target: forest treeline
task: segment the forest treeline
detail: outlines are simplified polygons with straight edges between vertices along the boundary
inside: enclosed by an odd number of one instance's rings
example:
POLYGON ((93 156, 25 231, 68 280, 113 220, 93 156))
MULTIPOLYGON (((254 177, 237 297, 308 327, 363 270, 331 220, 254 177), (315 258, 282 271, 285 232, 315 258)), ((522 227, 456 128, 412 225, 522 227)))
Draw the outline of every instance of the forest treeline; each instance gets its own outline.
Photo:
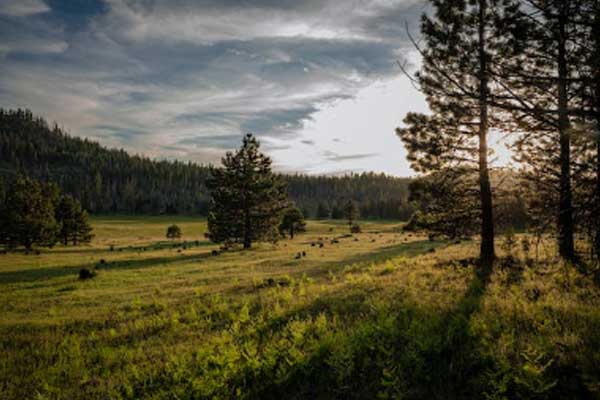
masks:
MULTIPOLYGON (((126 213, 131 214, 184 214, 207 215, 209 198, 206 182, 210 173, 208 166, 176 161, 158 161, 136 155, 132 156, 123 150, 108 149, 93 141, 70 136, 56 125, 52 126, 42 118, 36 116, 29 110, 0 110, 0 176, 9 181, 20 174, 40 181, 57 183, 62 190, 79 200, 85 209, 94 214, 126 213)), ((384 174, 364 173, 340 176, 283 175, 291 198, 307 217, 342 218, 341 208, 348 199, 357 201, 362 218, 408 219, 414 210, 408 200, 410 179, 392 177, 384 174)))

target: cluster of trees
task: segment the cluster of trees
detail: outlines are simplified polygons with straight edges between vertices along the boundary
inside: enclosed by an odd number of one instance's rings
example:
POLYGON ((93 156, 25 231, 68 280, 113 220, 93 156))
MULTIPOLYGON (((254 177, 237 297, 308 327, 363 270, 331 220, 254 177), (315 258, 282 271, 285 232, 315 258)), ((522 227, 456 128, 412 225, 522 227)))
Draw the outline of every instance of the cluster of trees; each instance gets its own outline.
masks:
POLYGON ((288 191, 290 196, 303 211, 307 217, 322 219, 343 219, 343 209, 348 199, 353 199, 359 208, 361 216, 366 219, 386 219, 407 220, 415 210, 408 199, 410 178, 401 178, 370 172, 369 173, 351 174, 344 176, 318 176, 296 175, 282 177, 288 182, 288 191))
MULTIPOLYGON (((84 208, 95 214, 126 213, 131 214, 181 214, 208 215, 209 197, 207 183, 210 173, 209 167, 195 164, 172 161, 156 161, 138 156, 131 156, 122 150, 109 150, 92 141, 69 136, 58 125, 51 126, 43 119, 35 116, 28 110, 0 110, 0 175, 10 180, 21 173, 40 181, 57 183, 62 190, 81 202, 84 208)), ((288 194, 307 217, 315 217, 320 205, 329 210, 327 218, 331 217, 331 210, 341 206, 347 197, 355 199, 358 203, 364 218, 406 219, 413 213, 408 200, 408 179, 391 177, 383 174, 364 173, 338 177, 330 176, 284 175, 280 176, 287 184, 288 194)))
POLYGON ((66 245, 71 244, 75 245, 89 242, 93 238, 92 229, 88 222, 86 211, 82 209, 81 204, 70 195, 61 194, 56 184, 41 183, 26 177, 19 177, 5 185, 0 179, 0 244, 9 250, 22 246, 29 251, 33 246, 52 247, 58 242, 66 245))
POLYGON ((163 161, 154 161, 140 156, 131 156, 123 150, 109 150, 92 141, 70 136, 56 125, 50 127, 44 119, 33 116, 28 110, 0 110, 0 175, 10 178, 20 174, 26 175, 41 181, 57 183, 61 189, 81 202, 84 207, 92 213, 100 214, 119 213, 142 214, 206 214, 208 201, 204 183, 208 175, 208 168, 190 163, 163 161))
POLYGON ((576 260, 575 233, 586 237, 596 255, 600 254, 600 57, 600 3, 596 0, 481 0, 465 1, 441 0, 433 2, 433 12, 421 18, 422 43, 413 42, 423 58, 423 64, 414 81, 425 94, 431 111, 429 115, 410 113, 405 117, 405 128, 397 129, 397 133, 406 145, 413 168, 423 173, 426 181, 422 185, 431 189, 428 207, 421 219, 431 225, 441 224, 451 230, 466 221, 478 221, 481 238, 481 259, 488 266, 495 257, 494 232, 498 225, 497 199, 507 194, 500 183, 496 186, 490 169, 488 141, 491 130, 497 130, 514 136, 516 156, 524 168, 520 173, 521 182, 513 187, 513 192, 522 190, 517 197, 527 205, 531 226, 538 231, 553 232, 557 238, 560 256, 568 260, 576 260))

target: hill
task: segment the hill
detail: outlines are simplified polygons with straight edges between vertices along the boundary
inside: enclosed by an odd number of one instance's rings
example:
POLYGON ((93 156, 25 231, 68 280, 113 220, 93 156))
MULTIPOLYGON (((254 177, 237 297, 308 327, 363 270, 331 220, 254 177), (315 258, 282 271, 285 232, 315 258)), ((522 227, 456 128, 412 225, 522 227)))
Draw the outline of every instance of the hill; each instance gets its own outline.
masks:
MULTIPOLYGON (((56 125, 51 126, 43 119, 35 116, 28 110, 0 110, 0 178, 9 179, 20 173, 44 181, 55 181, 64 191, 79 199, 87 210, 96 214, 193 214, 206 215, 208 200, 205 182, 209 172, 209 167, 189 162, 173 161, 159 161, 136 155, 131 155, 123 150, 109 149, 89 140, 70 136, 56 125)), ((364 218, 406 219, 413 211, 408 203, 408 178, 395 178, 383 174, 365 173, 339 177, 296 175, 285 175, 290 196, 309 216, 314 216, 320 203, 330 209, 348 198, 358 201, 364 218)))

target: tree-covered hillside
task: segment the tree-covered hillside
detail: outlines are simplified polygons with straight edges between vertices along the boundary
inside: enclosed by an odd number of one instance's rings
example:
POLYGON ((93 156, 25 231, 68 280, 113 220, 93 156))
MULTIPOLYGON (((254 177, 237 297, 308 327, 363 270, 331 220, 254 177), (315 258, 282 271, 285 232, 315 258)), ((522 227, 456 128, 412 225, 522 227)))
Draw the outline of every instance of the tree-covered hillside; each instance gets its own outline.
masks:
MULTIPOLYGON (((0 110, 0 177, 10 180, 20 173, 39 180, 55 182, 65 191, 81 201, 84 208, 95 214, 125 213, 146 214, 207 214, 208 197, 205 183, 210 172, 207 166, 177 161, 158 161, 139 156, 132 156, 123 150, 108 149, 93 141, 70 136, 57 126, 51 126, 43 119, 35 116, 28 110, 0 110)), ((303 211, 313 218, 320 206, 333 214, 348 198, 357 201, 363 218, 408 218, 412 212, 408 202, 408 179, 370 173, 338 177, 297 175, 285 175, 290 196, 303 211)))

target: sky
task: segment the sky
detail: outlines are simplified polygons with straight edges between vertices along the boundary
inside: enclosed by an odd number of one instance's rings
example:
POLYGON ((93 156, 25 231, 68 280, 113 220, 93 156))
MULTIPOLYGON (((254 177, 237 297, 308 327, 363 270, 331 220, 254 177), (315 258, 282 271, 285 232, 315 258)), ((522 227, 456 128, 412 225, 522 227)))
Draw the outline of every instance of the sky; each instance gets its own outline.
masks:
POLYGON ((418 35, 419 16, 428 9, 423 0, 7 0, 0 0, 0 108, 29 108, 32 112, 58 124, 72 135, 90 138, 108 146, 158 159, 174 159, 217 164, 225 152, 239 147, 243 133, 252 133, 259 137, 263 150, 272 157, 277 171, 325 174, 372 171, 407 177, 413 174, 405 158, 406 152, 394 132, 408 111, 428 111, 424 97, 410 83, 397 66, 399 61, 413 72, 420 62, 406 34, 406 28, 418 35))

